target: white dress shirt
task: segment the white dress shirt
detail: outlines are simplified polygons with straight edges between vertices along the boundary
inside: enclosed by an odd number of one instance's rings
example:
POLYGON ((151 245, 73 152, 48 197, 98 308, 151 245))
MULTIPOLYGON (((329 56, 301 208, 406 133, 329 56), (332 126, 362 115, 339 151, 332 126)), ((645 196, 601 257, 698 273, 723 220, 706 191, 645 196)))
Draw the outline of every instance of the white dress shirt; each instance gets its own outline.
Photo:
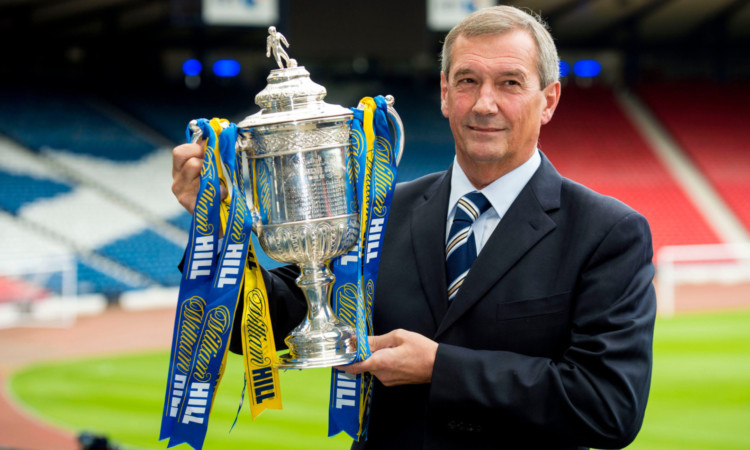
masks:
MULTIPOLYGON (((479 217, 472 226, 478 254, 481 250, 500 221, 517 197, 521 191, 531 178, 541 163, 541 157, 537 149, 527 161, 512 171, 504 175, 481 190, 492 206, 489 210, 479 217)), ((451 182, 451 190, 449 200, 448 216, 446 222, 446 240, 455 215, 457 201, 464 195, 476 190, 454 158, 451 182)))

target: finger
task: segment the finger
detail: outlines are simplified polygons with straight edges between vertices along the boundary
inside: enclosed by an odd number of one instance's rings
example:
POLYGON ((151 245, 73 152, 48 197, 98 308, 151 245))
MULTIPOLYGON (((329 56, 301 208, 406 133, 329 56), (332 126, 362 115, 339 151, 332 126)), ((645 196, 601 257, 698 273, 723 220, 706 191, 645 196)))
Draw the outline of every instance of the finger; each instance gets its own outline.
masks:
POLYGON ((183 168, 185 163, 193 158, 196 158, 202 161, 204 154, 202 142, 205 140, 201 140, 196 144, 183 144, 178 146, 173 149, 172 168, 172 176, 174 179, 183 168))
POLYGON ((172 171, 173 177, 182 170, 187 162, 195 159, 202 161, 204 157, 204 153, 203 146, 196 144, 183 144, 173 149, 173 164, 172 171))
POLYGON ((368 364, 366 364, 367 360, 364 361, 337 367, 347 373, 354 375, 363 373, 369 371, 368 364))
POLYGON ((177 197, 182 192, 186 190, 193 190, 197 193, 200 182, 201 170, 203 167, 203 160, 198 158, 190 158, 182 164, 182 168, 172 176, 172 191, 177 197))
POLYGON ((394 347, 400 345, 403 339, 401 335, 400 330, 394 330, 386 334, 378 336, 369 336, 368 341, 370 347, 371 353, 385 348, 389 348, 394 347))
POLYGON ((185 161, 182 166, 179 172, 176 174, 175 179, 186 184, 192 184, 196 179, 200 178, 201 171, 203 167, 203 158, 193 157, 185 161))
POLYGON ((199 184, 199 179, 203 164, 202 159, 193 157, 184 162, 180 170, 173 175, 173 192, 176 194, 188 187, 196 189, 199 184))
POLYGON ((172 191, 178 201, 186 210, 192 214, 193 210, 200 186, 200 173, 202 165, 202 161, 197 158, 192 158, 185 162, 181 171, 176 174, 172 186, 172 191))

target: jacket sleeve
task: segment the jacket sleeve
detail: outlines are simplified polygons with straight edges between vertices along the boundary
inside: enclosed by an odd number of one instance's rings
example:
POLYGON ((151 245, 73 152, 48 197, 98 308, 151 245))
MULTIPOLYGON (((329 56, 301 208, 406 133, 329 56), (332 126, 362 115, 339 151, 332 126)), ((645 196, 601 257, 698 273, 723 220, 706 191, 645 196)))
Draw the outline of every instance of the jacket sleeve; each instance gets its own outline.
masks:
POLYGON ((600 243, 579 277, 570 318, 571 330, 569 345, 558 360, 503 351, 485 351, 444 344, 439 345, 430 388, 430 407, 445 419, 452 417, 477 417, 514 424, 531 434, 542 434, 550 441, 603 448, 623 447, 634 439, 642 424, 651 380, 653 332, 656 308, 654 291, 651 235, 645 218, 635 212, 617 221, 600 243))
MULTIPOLYGON (((268 296, 269 308, 273 330, 275 344, 277 350, 282 350, 287 348, 284 340, 295 327, 301 323, 307 312, 307 303, 301 291, 296 285, 295 281, 299 273, 299 268, 293 265, 289 265, 269 270, 261 269, 268 296)), ((237 354, 242 354, 241 322, 244 308, 244 295, 241 295, 235 312, 230 343, 230 351, 237 354)))

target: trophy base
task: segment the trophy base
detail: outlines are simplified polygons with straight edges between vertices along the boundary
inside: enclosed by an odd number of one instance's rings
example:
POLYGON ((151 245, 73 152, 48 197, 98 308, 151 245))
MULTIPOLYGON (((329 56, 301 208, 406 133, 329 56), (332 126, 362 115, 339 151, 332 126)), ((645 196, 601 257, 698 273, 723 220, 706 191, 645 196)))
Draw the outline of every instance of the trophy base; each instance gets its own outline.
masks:
POLYGON ((279 357, 276 367, 282 369, 297 369, 318 368, 349 364, 354 361, 357 353, 355 331, 350 327, 341 323, 337 318, 328 324, 330 328, 327 333, 294 333, 285 340, 290 351, 279 357))
POLYGON ((357 356, 357 337, 355 328, 342 320, 335 315, 329 303, 329 289, 335 279, 326 263, 311 263, 301 266, 301 273, 296 281, 306 298, 308 307, 308 312, 303 322, 298 325, 285 340, 289 352, 279 357, 276 367, 282 369, 302 369, 327 367, 350 364, 357 356))
POLYGON ((320 368, 336 366, 349 364, 355 360, 355 353, 339 355, 322 356, 317 358, 295 358, 289 352, 279 357, 278 363, 276 367, 280 369, 299 369, 320 368))

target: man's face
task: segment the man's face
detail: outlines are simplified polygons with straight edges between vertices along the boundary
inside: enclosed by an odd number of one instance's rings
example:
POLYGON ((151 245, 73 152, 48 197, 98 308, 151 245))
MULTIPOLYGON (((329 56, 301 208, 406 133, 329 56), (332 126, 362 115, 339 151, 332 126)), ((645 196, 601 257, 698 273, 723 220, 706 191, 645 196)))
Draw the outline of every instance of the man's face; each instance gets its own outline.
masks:
POLYGON ((546 124, 551 118, 560 95, 560 83, 553 83, 542 90, 536 67, 536 48, 532 37, 525 31, 515 30, 503 34, 485 35, 468 38, 460 36, 455 40, 451 53, 452 61, 448 79, 441 73, 441 106, 443 114, 449 121, 455 142, 457 159, 462 168, 474 185, 481 188, 528 160, 536 146, 541 125, 546 124))

